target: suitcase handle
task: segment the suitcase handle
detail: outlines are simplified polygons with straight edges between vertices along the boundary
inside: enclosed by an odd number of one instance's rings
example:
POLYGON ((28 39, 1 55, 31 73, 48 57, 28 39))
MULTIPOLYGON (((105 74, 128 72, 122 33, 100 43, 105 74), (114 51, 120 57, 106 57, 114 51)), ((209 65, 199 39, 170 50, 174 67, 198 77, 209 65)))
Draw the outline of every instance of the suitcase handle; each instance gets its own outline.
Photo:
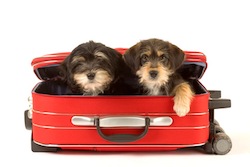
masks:
POLYGON ((119 134, 109 135, 105 135, 102 131, 100 125, 100 120, 99 118, 95 118, 95 121, 98 133, 102 138, 111 142, 132 142, 138 140, 142 138, 147 134, 149 126, 150 126, 150 118, 146 117, 145 120, 145 126, 144 130, 141 134, 137 135, 131 134, 119 134))

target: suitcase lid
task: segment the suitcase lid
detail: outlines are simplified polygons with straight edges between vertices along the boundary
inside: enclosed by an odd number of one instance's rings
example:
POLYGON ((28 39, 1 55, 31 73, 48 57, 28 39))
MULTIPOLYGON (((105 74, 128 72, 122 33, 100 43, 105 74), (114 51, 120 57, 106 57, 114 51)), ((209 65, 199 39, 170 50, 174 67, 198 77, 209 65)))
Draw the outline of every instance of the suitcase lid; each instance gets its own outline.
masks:
MULTIPOLYGON (((70 53, 71 52, 59 52, 61 53, 56 53, 44 55, 40 57, 34 58, 31 63, 31 64, 33 68, 34 72, 39 79, 44 80, 57 80, 59 77, 59 70, 58 68, 60 64, 70 53)), ((185 79, 200 79, 203 75, 207 67, 206 58, 206 57, 202 52, 190 51, 184 51, 185 55, 186 55, 186 59, 184 63, 178 70, 182 75, 185 79)), ((122 54, 124 54, 127 49, 125 48, 116 48, 116 50, 122 54)))

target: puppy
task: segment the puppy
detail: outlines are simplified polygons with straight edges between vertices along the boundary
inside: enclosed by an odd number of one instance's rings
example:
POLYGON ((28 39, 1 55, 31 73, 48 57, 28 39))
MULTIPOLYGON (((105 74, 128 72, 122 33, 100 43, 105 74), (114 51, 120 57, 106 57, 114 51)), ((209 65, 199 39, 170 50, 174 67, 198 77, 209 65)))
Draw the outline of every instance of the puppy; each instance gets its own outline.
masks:
POLYGON ((120 53, 113 49, 108 47, 101 43, 97 43, 90 40, 89 42, 81 44, 74 49, 71 53, 62 63, 60 67, 61 70, 62 78, 67 84, 70 88, 74 94, 80 94, 93 96, 98 95, 103 95, 129 94, 130 92, 128 85, 126 85, 124 81, 125 76, 131 73, 129 69, 124 62, 120 53))
POLYGON ((124 59, 127 64, 138 78, 138 81, 141 86, 141 90, 142 94, 153 95, 165 95, 174 96, 174 106, 173 108, 177 115, 181 117, 186 115, 190 111, 190 106, 194 93, 191 87, 176 71, 182 64, 185 59, 185 54, 181 49, 174 45, 169 42, 158 39, 150 39, 146 40, 143 40, 133 46, 126 51, 124 55, 124 59))

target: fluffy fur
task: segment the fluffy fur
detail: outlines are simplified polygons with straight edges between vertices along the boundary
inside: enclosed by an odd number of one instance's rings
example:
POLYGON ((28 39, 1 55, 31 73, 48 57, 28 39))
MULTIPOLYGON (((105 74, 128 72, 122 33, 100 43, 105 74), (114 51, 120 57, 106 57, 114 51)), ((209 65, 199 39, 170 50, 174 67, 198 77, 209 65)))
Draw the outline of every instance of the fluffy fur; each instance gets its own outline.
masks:
POLYGON ((129 74, 131 74, 130 70, 124 62, 120 53, 113 49, 108 47, 101 43, 97 43, 92 41, 78 45, 71 53, 62 63, 60 67, 62 73, 62 77, 64 81, 68 84, 73 93, 78 93, 86 95, 107 95, 128 94, 132 93, 129 85, 124 81, 129 74))
POLYGON ((182 64, 185 59, 185 54, 181 49, 174 45, 169 42, 158 39, 150 39, 146 40, 142 40, 127 50, 124 55, 124 59, 133 72, 138 78, 138 81, 141 86, 141 93, 148 95, 165 95, 174 96, 174 110, 178 116, 184 116, 188 113, 190 109, 190 105, 194 94, 191 87, 189 83, 184 80, 176 71, 182 64))

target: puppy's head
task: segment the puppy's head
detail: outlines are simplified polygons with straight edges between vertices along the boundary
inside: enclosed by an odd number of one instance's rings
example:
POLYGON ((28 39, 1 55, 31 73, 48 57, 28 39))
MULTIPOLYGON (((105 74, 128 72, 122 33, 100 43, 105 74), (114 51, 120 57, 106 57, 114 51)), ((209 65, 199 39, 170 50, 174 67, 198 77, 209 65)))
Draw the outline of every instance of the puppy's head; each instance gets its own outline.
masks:
POLYGON ((117 71, 116 71, 118 64, 119 58, 121 58, 121 55, 113 49, 110 48, 100 43, 96 43, 92 41, 82 44, 75 48, 71 53, 64 61, 61 66, 63 70, 63 75, 69 86, 74 90, 78 90, 87 95, 97 95, 104 92, 105 90, 109 89, 109 85, 114 81, 117 76, 117 71))
POLYGON ((158 39, 147 39, 149 40, 144 40, 136 44, 127 50, 124 55, 124 60, 132 70, 139 78, 139 82, 145 87, 150 90, 151 89, 158 89, 169 81, 169 77, 180 67, 183 62, 185 58, 185 54, 181 49, 174 45, 169 42, 158 39))

